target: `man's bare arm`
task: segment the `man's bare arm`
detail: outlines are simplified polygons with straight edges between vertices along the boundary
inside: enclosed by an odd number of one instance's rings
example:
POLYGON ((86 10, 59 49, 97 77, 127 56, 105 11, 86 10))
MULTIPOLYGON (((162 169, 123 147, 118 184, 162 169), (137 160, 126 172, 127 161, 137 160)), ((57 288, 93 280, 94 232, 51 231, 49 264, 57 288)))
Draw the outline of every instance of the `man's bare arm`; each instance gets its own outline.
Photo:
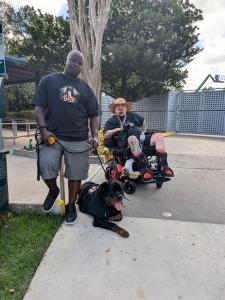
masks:
POLYGON ((118 133, 116 132, 121 132, 121 128, 114 128, 116 129, 108 130, 106 131, 104 135, 104 138, 111 138, 113 134, 118 133))
POLYGON ((92 138, 97 137, 98 137, 99 121, 99 117, 94 117, 90 118, 90 126, 92 138))
POLYGON ((91 117, 90 120, 90 127, 92 138, 92 145, 94 149, 98 147, 98 137, 99 121, 99 117, 91 117))
POLYGON ((45 126, 45 109, 43 107, 39 106, 35 106, 35 116, 38 126, 38 127, 45 126))
POLYGON ((45 121, 45 108, 44 108, 40 106, 35 106, 35 117, 41 134, 41 138, 44 143, 49 144, 49 137, 51 136, 55 136, 52 132, 48 131, 47 127, 44 126, 46 126, 45 121))

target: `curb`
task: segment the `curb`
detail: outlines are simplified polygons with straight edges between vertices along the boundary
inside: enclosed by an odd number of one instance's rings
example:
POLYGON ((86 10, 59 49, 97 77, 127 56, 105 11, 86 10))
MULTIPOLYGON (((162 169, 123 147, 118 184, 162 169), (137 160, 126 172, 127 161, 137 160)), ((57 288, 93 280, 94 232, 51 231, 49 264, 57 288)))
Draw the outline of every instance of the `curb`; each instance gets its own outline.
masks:
POLYGON ((175 135, 179 137, 181 136, 182 137, 190 137, 203 138, 218 139, 218 140, 225 139, 225 135, 216 135, 202 134, 186 133, 178 133, 174 131, 170 131, 161 133, 164 137, 169 137, 175 135))
MULTIPOLYGON (((18 149, 13 149, 12 153, 10 154, 17 156, 31 158, 36 159, 37 157, 36 151, 31 150, 29 151, 30 150, 18 149)), ((99 161, 97 156, 90 155, 89 158, 90 165, 91 164, 99 164, 99 161)))
POLYGON ((204 138, 202 139, 206 138, 215 139, 221 140, 225 139, 225 134, 224 136, 222 135, 210 135, 198 134, 180 133, 176 133, 176 136, 181 137, 179 136, 184 137, 189 137, 204 138))
POLYGON ((13 204, 9 204, 9 211, 14 213, 33 212, 43 213, 44 215, 44 211, 42 209, 42 205, 40 204, 27 204, 15 203, 11 203, 13 204))
POLYGON ((165 137, 168 137, 178 134, 174 131, 167 131, 169 132, 164 132, 161 134, 165 137))
POLYGON ((37 155, 35 151, 31 150, 30 151, 23 149, 13 149, 12 154, 13 155, 18 156, 31 158, 36 159, 37 157, 37 155))
MULTIPOLYGON (((46 214, 43 210, 42 204, 37 204, 33 203, 28 204, 20 203, 9 203, 9 210, 10 212, 19 213, 27 212, 32 213, 36 212, 37 213, 46 214)), ((88 181, 91 181, 93 177, 99 173, 102 169, 101 165, 97 170, 93 173, 85 180, 82 182, 84 183, 88 181)))

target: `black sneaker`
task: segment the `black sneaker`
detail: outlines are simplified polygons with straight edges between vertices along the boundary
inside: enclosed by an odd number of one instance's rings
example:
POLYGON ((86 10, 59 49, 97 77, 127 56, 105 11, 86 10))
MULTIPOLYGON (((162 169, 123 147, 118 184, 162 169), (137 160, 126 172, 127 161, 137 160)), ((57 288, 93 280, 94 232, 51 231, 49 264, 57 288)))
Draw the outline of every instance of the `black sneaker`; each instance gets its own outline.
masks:
POLYGON ((65 224, 69 225, 73 225, 76 222, 77 218, 77 214, 76 210, 75 205, 72 206, 66 205, 65 209, 66 211, 66 217, 65 224))
POLYGON ((59 193, 60 190, 57 186, 57 189, 53 191, 50 190, 44 202, 43 206, 43 210, 46 212, 50 212, 52 209, 54 205, 54 203, 59 193))

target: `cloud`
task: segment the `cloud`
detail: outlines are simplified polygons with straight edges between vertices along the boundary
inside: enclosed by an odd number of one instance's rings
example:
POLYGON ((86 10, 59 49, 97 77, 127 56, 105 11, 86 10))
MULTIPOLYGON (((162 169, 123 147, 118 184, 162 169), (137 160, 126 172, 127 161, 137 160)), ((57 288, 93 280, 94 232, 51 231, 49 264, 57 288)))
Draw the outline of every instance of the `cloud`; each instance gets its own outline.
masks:
MULTIPOLYGON (((219 74, 225 75, 225 26, 224 9, 225 7, 224 0, 192 0, 192 2, 195 6, 203 11, 204 20, 197 23, 199 29, 201 44, 204 48, 202 52, 197 55, 193 61, 187 67, 188 72, 189 70, 189 75, 186 81, 185 89, 196 89, 208 74, 214 75, 219 74)), ((225 88, 225 83, 215 83, 209 79, 203 87, 209 87, 225 88)))
POLYGON ((55 15, 58 15, 65 4, 66 4, 66 0, 46 1, 48 0, 9 0, 7 1, 13 5, 13 6, 17 8, 21 6, 27 5, 32 6, 37 9, 38 8, 45 12, 55 15))
MULTIPOLYGON (((185 68, 190 72, 186 81, 185 89, 196 89, 208 74, 214 75, 219 74, 225 75, 225 19, 224 14, 225 8, 225 4, 224 0, 190 0, 195 6, 203 11, 204 20, 197 23, 200 35, 199 34, 200 45, 204 47, 204 50, 195 57, 195 59, 185 68)), ((65 9, 67 2, 66 0, 46 1, 48 0, 7 0, 15 7, 19 7, 27 4, 36 8, 40 8, 42 11, 57 15, 61 14, 65 9)), ((225 84, 217 84, 209 81, 203 86, 205 87, 209 86, 225 88, 225 84)))
MULTIPOLYGON (((225 38, 219 37, 220 38, 208 39, 204 40, 204 50, 196 56, 193 62, 191 62, 188 66, 189 75, 187 81, 186 79, 187 83, 184 89, 196 89, 208 74, 210 74, 214 77, 216 74, 220 74, 225 75, 225 55, 224 51, 225 47, 225 38)), ((205 84, 204 87, 208 87, 225 88, 225 83, 215 83, 209 79, 205 84)))

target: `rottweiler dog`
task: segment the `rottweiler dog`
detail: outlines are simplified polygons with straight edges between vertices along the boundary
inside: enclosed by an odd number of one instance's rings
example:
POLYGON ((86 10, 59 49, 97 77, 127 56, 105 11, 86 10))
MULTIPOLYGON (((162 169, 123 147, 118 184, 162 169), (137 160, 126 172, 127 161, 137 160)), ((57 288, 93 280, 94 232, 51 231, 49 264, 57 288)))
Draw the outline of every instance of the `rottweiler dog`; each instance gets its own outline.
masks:
POLYGON ((122 216, 121 212, 123 208, 123 189, 121 183, 117 181, 107 181, 99 185, 92 182, 87 182, 82 184, 80 192, 77 201, 77 203, 81 212, 94 216, 93 226, 100 227, 111 230, 117 233, 122 237, 128 238, 129 234, 126 230, 109 221, 122 221, 122 216))

